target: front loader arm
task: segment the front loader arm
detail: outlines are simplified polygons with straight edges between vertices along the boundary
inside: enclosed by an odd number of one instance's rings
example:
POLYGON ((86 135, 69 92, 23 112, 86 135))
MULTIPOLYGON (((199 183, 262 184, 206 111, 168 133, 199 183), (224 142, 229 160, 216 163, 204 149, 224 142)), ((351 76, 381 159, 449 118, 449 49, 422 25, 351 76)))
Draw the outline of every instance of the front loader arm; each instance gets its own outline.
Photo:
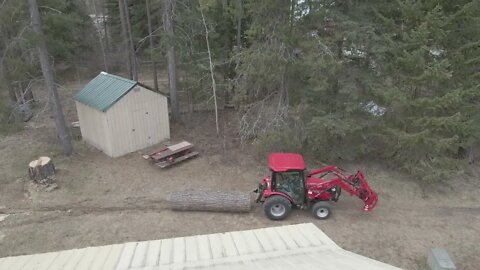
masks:
POLYGON ((371 211, 375 207, 378 200, 378 195, 371 189, 366 180, 362 172, 358 171, 355 175, 351 175, 346 177, 343 175, 338 175, 337 173, 339 184, 343 189, 345 191, 352 195, 356 196, 361 199, 364 203, 363 211, 371 211))
POLYGON ((307 177, 311 177, 319 174, 332 172, 333 171, 338 170, 337 166, 333 165, 329 165, 329 166, 324 167, 320 169, 314 170, 308 173, 307 176, 307 177))
POLYGON ((371 211, 375 207, 378 200, 378 196, 370 187, 365 179, 364 175, 361 171, 357 171, 356 175, 347 175, 337 167, 333 165, 332 165, 310 172, 307 177, 311 177, 315 175, 322 174, 327 174, 331 173, 337 176, 329 180, 325 180, 325 184, 329 186, 338 186, 351 195, 356 196, 361 199, 364 203, 363 211, 371 211))

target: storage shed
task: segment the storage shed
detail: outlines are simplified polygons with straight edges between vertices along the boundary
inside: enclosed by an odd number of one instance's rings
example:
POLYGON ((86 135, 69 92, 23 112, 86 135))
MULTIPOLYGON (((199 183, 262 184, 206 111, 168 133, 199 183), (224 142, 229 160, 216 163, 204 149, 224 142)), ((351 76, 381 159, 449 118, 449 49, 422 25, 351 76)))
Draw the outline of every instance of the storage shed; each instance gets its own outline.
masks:
POLYGON ((102 151, 110 157, 118 157, 158 143, 170 137, 167 97, 151 90, 141 83, 107 73, 102 72, 74 96, 82 136, 85 141, 102 151))

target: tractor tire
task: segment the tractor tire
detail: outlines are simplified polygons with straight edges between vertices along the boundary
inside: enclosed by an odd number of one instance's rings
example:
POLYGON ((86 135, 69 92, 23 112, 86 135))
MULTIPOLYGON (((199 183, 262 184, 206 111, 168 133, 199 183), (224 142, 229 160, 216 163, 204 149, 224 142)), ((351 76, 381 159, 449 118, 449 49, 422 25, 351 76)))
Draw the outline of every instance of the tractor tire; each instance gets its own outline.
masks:
POLYGON ((314 204, 312 208, 312 213, 315 218, 322 220, 327 219, 329 218, 331 214, 331 210, 330 205, 328 202, 324 201, 319 201, 314 204))
POLYGON ((267 198, 264 203, 264 210, 267 217, 272 220, 282 220, 286 218, 287 218, 291 211, 292 207, 291 202, 286 198, 282 196, 278 195, 274 195, 272 196, 267 198))

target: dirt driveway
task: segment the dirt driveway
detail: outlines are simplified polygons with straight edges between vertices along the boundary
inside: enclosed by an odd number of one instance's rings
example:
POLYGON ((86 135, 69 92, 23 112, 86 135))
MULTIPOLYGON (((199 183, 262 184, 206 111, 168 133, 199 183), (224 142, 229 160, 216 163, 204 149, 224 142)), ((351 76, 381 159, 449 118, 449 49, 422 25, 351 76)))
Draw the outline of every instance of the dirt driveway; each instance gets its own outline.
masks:
MULTIPOLYGON (((160 170, 142 159, 140 151, 117 159, 112 159, 81 142, 75 142, 75 154, 68 158, 62 156, 54 141, 54 130, 49 121, 41 121, 46 117, 38 117, 29 123, 22 133, 0 138, 0 166, 2 173, 0 182, 0 257, 141 240, 148 240, 308 222, 313 222, 343 248, 406 269, 424 269, 427 249, 438 246, 447 248, 455 259, 458 269, 477 270, 480 263, 480 188, 478 168, 472 168, 456 180, 452 180, 449 187, 433 187, 433 191, 420 187, 405 176, 371 164, 345 164, 348 169, 359 167, 365 170, 367 178, 373 188, 379 193, 380 201, 376 209, 370 213, 362 213, 360 201, 345 194, 333 207, 334 215, 327 221, 318 221, 312 218, 308 211, 295 211, 286 221, 276 222, 268 220, 263 214, 261 206, 256 206, 251 213, 246 214, 173 212, 167 209, 163 201, 167 192, 187 189, 248 191, 253 189, 259 180, 267 171, 263 160, 258 161, 251 145, 241 147, 231 134, 222 135, 218 140, 211 127, 211 115, 197 115, 186 117, 183 124, 172 126, 172 142, 186 139, 195 143, 202 156, 167 170, 160 170), (60 188, 51 192, 36 190, 27 180, 26 163, 40 155, 51 156, 59 170, 57 177, 60 188)), ((76 120, 73 104, 67 100, 66 104, 68 120, 76 120)), ((235 124, 232 117, 226 117, 222 125, 228 127, 235 124)))

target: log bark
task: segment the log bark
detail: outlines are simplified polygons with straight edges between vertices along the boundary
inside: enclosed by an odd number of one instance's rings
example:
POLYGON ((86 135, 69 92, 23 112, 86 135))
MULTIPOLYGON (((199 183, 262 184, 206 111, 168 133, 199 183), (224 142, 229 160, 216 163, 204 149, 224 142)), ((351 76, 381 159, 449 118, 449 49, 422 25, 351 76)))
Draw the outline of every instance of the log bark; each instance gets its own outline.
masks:
POLYGON ((249 212, 251 208, 251 201, 249 193, 229 192, 224 192, 216 191, 218 192, 194 191, 182 191, 170 193, 167 200, 169 205, 172 210, 185 211, 202 211, 225 212, 249 212))
POLYGON ((30 179, 35 181, 39 183, 46 183, 53 182, 53 178, 55 174, 55 167, 52 161, 49 157, 40 157, 39 159, 31 161, 29 164, 29 173, 30 179))

